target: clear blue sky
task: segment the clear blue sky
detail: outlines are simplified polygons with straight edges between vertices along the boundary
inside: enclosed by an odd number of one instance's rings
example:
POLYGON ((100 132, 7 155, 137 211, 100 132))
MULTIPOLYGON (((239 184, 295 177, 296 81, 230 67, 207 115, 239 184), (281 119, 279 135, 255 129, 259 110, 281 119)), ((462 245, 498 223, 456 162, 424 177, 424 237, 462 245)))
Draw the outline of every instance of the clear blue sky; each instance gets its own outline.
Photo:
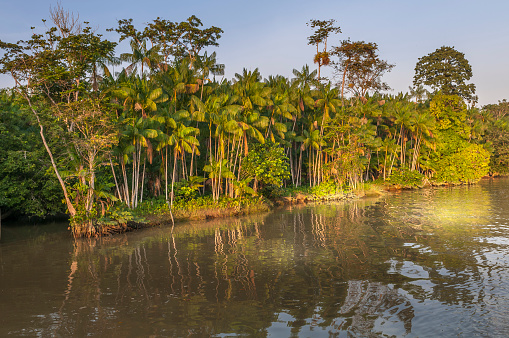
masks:
MULTIPOLYGON (((480 105, 494 103, 505 98, 509 99, 509 22, 506 17, 509 12, 509 1, 505 0, 350 0, 317 0, 313 1, 289 0, 222 0, 166 1, 153 0, 133 1, 61 0, 62 7, 80 15, 80 19, 88 21, 102 33, 108 28, 115 27, 118 19, 133 18, 135 25, 141 29, 145 23, 159 17, 173 21, 182 21, 194 14, 201 19, 206 27, 217 26, 224 30, 219 47, 214 49, 218 56, 218 61, 226 65, 226 77, 231 78, 244 68, 251 69, 258 67, 263 77, 280 74, 291 78, 293 68, 300 69, 306 63, 313 67, 313 47, 307 45, 307 37, 313 32, 305 24, 311 19, 335 19, 343 33, 331 38, 330 45, 338 45, 341 39, 361 40, 378 43, 381 57, 397 66, 383 78, 393 89, 392 93, 407 91, 412 82, 415 64, 419 58, 432 52, 442 46, 453 46, 464 54, 472 66, 474 75, 471 81, 476 85, 480 105)), ((29 37, 31 26, 42 27, 41 19, 49 17, 49 8, 56 5, 57 1, 39 0, 4 1, 0 13, 0 40, 12 42, 29 37)), ((6 77, 0 77, 0 87, 11 85, 6 77)), ((117 39, 116 34, 108 35, 112 39, 117 39)))

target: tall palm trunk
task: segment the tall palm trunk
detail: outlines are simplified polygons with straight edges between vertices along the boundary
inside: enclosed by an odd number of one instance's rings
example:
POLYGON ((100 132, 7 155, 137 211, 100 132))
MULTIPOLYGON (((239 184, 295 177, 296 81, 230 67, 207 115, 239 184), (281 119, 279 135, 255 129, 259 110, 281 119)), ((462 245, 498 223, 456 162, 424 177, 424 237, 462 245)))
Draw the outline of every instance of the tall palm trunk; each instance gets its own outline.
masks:
POLYGON ((140 197, 140 203, 143 202, 144 183, 145 174, 146 164, 146 159, 145 157, 144 162, 142 174, 141 186, 140 197))
POLYGON ((301 147, 300 149, 299 160, 297 170, 298 170, 297 179, 297 186, 300 186, 302 183, 302 154, 303 152, 301 147))
POLYGON ((176 170, 177 156, 177 152, 178 151, 174 150, 174 154, 173 169, 172 179, 171 194, 170 199, 171 197, 170 204, 170 209, 173 205, 174 195, 174 193, 175 176, 176 170))
POLYGON ((412 161, 411 170, 417 170, 418 163, 417 165, 417 163, 420 152, 420 149, 422 137, 422 133, 418 133, 416 137, 416 140, 414 148, 412 161))
POLYGON ((123 198, 121 194, 119 186, 116 175, 114 167, 112 162, 111 155, 109 158, 110 165, 111 167, 117 193, 117 195, 120 201, 123 202, 123 198))
POLYGON ((132 172, 131 191, 131 203, 130 207, 133 208, 135 207, 135 203, 136 179, 136 174, 137 158, 136 153, 137 155, 136 147, 136 143, 135 145, 135 150, 133 153, 133 165, 132 172))
POLYGON ((128 183, 126 167, 125 162, 122 155, 120 157, 120 161, 121 165, 122 173, 124 184, 124 199, 126 203, 129 207, 131 206, 131 202, 128 183))
POLYGON ((347 61, 345 67, 343 74, 342 80, 341 97, 343 108, 344 106, 344 90, 346 75, 349 63, 349 61, 347 61))
POLYGON ((164 166, 165 184, 165 199, 167 203, 168 201, 168 146, 166 146, 165 149, 165 155, 163 156, 164 166))

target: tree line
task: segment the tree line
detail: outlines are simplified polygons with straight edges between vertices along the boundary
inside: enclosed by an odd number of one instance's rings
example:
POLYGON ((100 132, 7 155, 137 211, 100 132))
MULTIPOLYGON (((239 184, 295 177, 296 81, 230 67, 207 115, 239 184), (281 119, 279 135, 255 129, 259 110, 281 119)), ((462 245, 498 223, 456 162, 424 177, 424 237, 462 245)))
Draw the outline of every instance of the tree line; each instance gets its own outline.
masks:
POLYGON ((30 39, 11 43, 0 41, 0 72, 11 76, 15 83, 13 88, 3 90, 0 96, 1 140, 6 146, 1 152, 2 191, 0 195, 0 208, 38 215, 48 214, 56 197, 63 199, 75 236, 96 234, 102 218, 115 204, 135 209, 145 200, 164 199, 171 210, 176 197, 209 194, 214 201, 256 193, 269 194, 281 187, 312 187, 332 183, 336 189, 354 188, 366 181, 410 182, 428 180, 440 182, 475 182, 490 171, 506 172, 507 105, 505 101, 479 109, 475 108, 475 86, 464 83, 471 77, 471 69, 463 54, 450 47, 444 47, 418 60, 414 84, 409 93, 383 94, 390 87, 380 78, 394 66, 379 57, 377 43, 344 40, 337 46, 327 46, 327 38, 341 31, 334 20, 311 20, 309 25, 313 31, 307 42, 317 48, 314 60, 319 69, 313 70, 307 65, 293 71, 292 79, 275 74, 263 79, 258 69, 244 69, 231 80, 223 79, 225 65, 218 63, 216 53, 209 50, 216 47, 223 31, 215 26, 205 28, 195 15, 180 23, 158 18, 139 30, 130 19, 119 21, 115 30, 120 41, 129 40, 131 52, 115 55, 117 43, 109 40, 58 6, 51 11, 52 27, 43 33, 34 33, 30 39), (335 79, 320 77, 322 66, 334 67, 335 79), (44 196, 36 197, 35 191, 43 192, 44 196))

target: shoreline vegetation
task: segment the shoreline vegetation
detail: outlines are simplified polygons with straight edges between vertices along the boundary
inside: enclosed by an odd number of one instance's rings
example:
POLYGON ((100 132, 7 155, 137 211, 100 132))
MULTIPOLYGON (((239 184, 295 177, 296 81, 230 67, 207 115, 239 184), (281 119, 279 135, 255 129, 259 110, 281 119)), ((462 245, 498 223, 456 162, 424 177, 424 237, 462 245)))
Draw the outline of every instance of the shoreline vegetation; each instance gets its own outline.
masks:
POLYGON ((292 71, 293 76, 270 75, 264 79, 257 68, 250 70, 245 68, 230 80, 224 78, 225 66, 211 49, 218 47, 223 30, 215 26, 207 27, 194 15, 180 23, 158 18, 139 29, 131 19, 118 20, 116 27, 108 31, 118 33, 118 42, 108 40, 86 22, 82 23, 71 13, 58 6, 52 9, 44 32, 34 27, 32 37, 15 43, 0 41, 0 73, 11 76, 15 86, 0 90, 0 209, 2 215, 43 217, 67 213, 74 238, 99 236, 121 232, 149 223, 231 216, 272 209, 275 204, 304 203, 308 200, 346 199, 365 194, 378 194, 388 186, 394 189, 427 185, 474 183, 490 173, 508 173, 509 166, 509 102, 504 100, 481 108, 476 107, 475 85, 469 82, 473 71, 464 54, 451 47, 444 46, 417 60, 413 84, 408 93, 386 94, 390 87, 381 78, 395 66, 379 57, 377 43, 337 39, 341 31, 335 20, 310 20, 307 42, 316 52, 313 59, 315 71, 308 64, 292 71), (129 43, 131 51, 117 55, 115 49, 119 43, 129 43), (330 67, 334 76, 330 79, 321 76, 321 67, 330 67))
MULTIPOLYGON (((416 185, 388 184, 366 184, 354 191, 343 191, 335 193, 320 191, 282 189, 282 195, 273 199, 269 199, 262 196, 254 196, 242 199, 223 199, 218 203, 206 202, 201 198, 183 203, 173 210, 172 216, 164 203, 157 203, 157 201, 151 201, 134 211, 135 216, 133 221, 128 222, 121 226, 106 228, 103 235, 107 235, 140 229, 164 225, 169 226, 177 226, 181 223, 203 220, 218 219, 236 217, 265 212, 269 212, 281 208, 296 206, 301 206, 314 203, 323 203, 341 201, 350 201, 362 198, 381 197, 387 194, 405 190, 428 189, 464 185, 468 183, 432 182, 425 180, 422 184, 416 185)), ((506 175, 484 176, 482 179, 489 179, 507 177, 506 175)))
MULTIPOLYGON (((429 189, 462 185, 467 183, 424 182, 420 185, 382 184, 367 184, 354 191, 346 191, 337 193, 323 194, 323 192, 313 193, 308 191, 291 189, 285 189, 283 195, 272 200, 259 196, 252 196, 243 200, 235 199, 223 199, 217 204, 210 201, 206 203, 201 198, 201 203, 195 200, 179 204, 178 208, 174 209, 172 217, 162 201, 149 201, 131 213, 129 218, 122 223, 114 222, 108 226, 103 226, 99 236, 108 236, 160 226, 173 227, 178 227, 190 222, 205 220, 209 221, 214 219, 218 220, 268 212, 282 208, 297 206, 303 206, 315 203, 325 203, 341 201, 346 202, 364 198, 374 198, 401 191, 421 189, 429 189)), ((481 179, 491 179, 505 178, 509 175, 494 174, 481 179)), ((44 225, 47 220, 40 218, 44 225)), ((61 219, 63 214, 55 218, 61 219)), ((12 223, 8 224, 12 227, 12 223)))

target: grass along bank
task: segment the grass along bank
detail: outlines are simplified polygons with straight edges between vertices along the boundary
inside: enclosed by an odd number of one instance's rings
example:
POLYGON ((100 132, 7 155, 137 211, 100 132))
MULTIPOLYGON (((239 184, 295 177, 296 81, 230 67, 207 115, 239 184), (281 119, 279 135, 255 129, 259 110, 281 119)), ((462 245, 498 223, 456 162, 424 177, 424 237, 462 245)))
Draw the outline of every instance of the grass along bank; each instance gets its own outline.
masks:
POLYGON ((110 235, 143 228, 162 225, 169 225, 191 221, 222 218, 235 217, 251 214, 267 212, 281 206, 305 204, 310 203, 358 199, 358 198, 382 196, 392 191, 410 189, 420 189, 446 185, 469 184, 474 182, 445 183, 429 179, 425 176, 408 171, 395 171, 389 180, 383 181, 366 182, 357 184, 354 188, 346 186, 342 187, 337 186, 333 181, 327 181, 313 187, 305 186, 287 188, 274 186, 267 186, 260 190, 258 194, 250 194, 235 198, 222 196, 216 202, 211 194, 200 196, 196 191, 192 194, 177 194, 171 212, 166 201, 163 197, 144 200, 136 209, 130 209, 124 205, 111 207, 107 212, 107 216, 101 217, 95 226, 98 235, 110 235))
POLYGON ((323 201, 344 200, 360 198, 368 196, 379 196, 384 194, 384 189, 382 185, 368 183, 360 184, 355 189, 337 188, 333 182, 325 182, 314 187, 285 188, 273 187, 263 189, 260 195, 243 196, 238 198, 221 197, 218 201, 214 201, 211 195, 198 196, 176 199, 170 212, 168 205, 164 198, 158 198, 143 201, 138 207, 132 210, 124 206, 116 206, 108 210, 108 215, 100 219, 96 226, 98 234, 109 235, 146 227, 172 224, 172 218, 175 223, 208 219, 233 217, 270 211, 279 206, 323 201))

